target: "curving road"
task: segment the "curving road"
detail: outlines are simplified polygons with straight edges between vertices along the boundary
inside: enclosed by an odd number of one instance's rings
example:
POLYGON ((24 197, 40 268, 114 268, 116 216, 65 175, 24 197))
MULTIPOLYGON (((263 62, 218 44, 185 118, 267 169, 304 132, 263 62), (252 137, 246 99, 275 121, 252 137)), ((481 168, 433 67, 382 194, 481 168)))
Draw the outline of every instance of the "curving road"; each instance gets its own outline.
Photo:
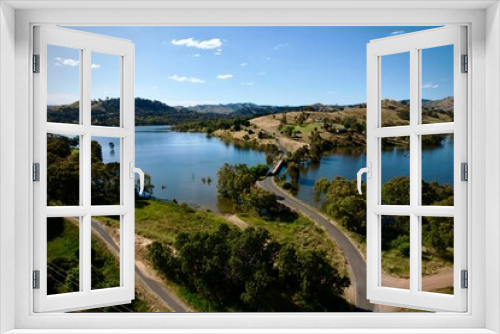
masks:
MULTIPOLYGON (((367 276, 366 267, 366 262, 356 247, 344 233, 340 229, 335 226, 324 216, 315 209, 310 207, 298 199, 294 197, 275 184, 272 179, 272 176, 268 176, 265 180, 256 182, 264 189, 284 198, 281 202, 291 208, 304 214, 318 224, 325 228, 327 233, 338 245, 342 249, 350 267, 351 279, 355 285, 356 295, 356 306, 359 310, 372 311, 377 311, 377 305, 370 303, 366 298, 366 290, 367 286, 366 281, 367 276)), ((282 153, 282 157, 286 157, 287 150, 277 137, 276 142, 282 153)))
MULTIPOLYGON (((188 312, 190 311, 189 307, 182 302, 173 291, 170 290, 157 281, 147 276, 136 264, 135 269, 136 275, 150 291, 158 297, 168 308, 174 312, 188 312)), ((92 219, 92 228, 99 238, 103 241, 114 256, 119 256, 120 252, 119 248, 103 226, 97 219, 92 219)))

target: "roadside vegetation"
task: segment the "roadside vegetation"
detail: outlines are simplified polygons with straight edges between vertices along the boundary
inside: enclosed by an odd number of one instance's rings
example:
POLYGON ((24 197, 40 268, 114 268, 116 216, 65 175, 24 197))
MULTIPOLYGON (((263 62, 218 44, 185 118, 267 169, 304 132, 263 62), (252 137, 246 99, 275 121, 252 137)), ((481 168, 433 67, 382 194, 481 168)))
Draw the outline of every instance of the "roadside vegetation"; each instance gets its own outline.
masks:
MULTIPOLYGON (((79 275, 79 230, 77 218, 49 218, 47 222, 47 293, 50 295, 73 292, 77 292, 80 288, 79 275)), ((120 286, 120 277, 119 262, 107 248, 99 238, 93 234, 91 240, 92 253, 91 260, 91 287, 93 290, 120 286)), ((149 308, 141 296, 137 295, 131 304, 87 310, 84 312, 150 312, 149 308)))
MULTIPOLYGON (((323 207, 323 211, 335 220, 362 244, 366 243, 366 197, 357 193, 356 182, 338 177, 331 181, 323 178, 316 181, 315 186, 315 192, 324 194, 325 200, 323 207)), ((425 275, 433 274, 444 268, 453 265, 453 218, 435 217, 423 217, 422 222, 422 238, 423 242, 422 257, 422 268, 425 275)), ((382 228, 382 268, 388 274, 409 278, 409 256, 410 246, 409 231, 410 227, 408 217, 394 216, 382 216, 381 224, 382 228)), ((388 205, 409 205, 409 177, 397 177, 384 184, 382 188, 382 203, 388 205)), ((453 205, 453 188, 447 185, 440 185, 435 182, 430 183, 422 182, 422 201, 431 205, 453 205)), ((366 247, 360 247, 362 251, 366 247)))

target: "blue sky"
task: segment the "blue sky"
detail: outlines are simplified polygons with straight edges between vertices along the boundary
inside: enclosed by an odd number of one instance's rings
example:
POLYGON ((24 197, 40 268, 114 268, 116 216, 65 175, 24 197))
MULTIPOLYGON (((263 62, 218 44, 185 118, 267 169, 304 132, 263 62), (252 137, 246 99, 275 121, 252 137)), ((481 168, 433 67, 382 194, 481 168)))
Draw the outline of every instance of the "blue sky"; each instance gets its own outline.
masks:
MULTIPOLYGON (((352 104, 366 101, 366 45, 371 40, 426 29, 428 27, 70 27, 79 30, 127 39, 135 43, 136 56, 135 77, 135 91, 137 97, 159 100, 171 105, 185 105, 248 102, 277 105, 300 105, 316 103, 333 104, 352 104)), ((68 103, 78 98, 78 51, 55 47, 50 47, 48 51, 48 104, 68 103)), ((452 65, 449 60, 453 50, 449 46, 426 51, 423 58, 423 98, 439 99, 453 94, 452 65)), ((92 98, 118 97, 119 92, 118 57, 92 53, 92 98)), ((409 99, 409 67, 404 55, 397 55, 382 61, 383 98, 409 99)))

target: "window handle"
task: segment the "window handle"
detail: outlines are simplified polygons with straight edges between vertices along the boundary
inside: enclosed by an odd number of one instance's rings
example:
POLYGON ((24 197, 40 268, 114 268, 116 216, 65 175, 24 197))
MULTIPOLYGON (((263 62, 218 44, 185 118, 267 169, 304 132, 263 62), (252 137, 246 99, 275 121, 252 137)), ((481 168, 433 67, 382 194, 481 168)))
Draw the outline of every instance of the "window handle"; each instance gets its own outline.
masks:
POLYGON ((139 168, 134 167, 134 163, 132 162, 129 163, 130 178, 133 179, 135 178, 135 173, 139 174, 140 190, 139 192, 140 196, 143 192, 144 188, 144 172, 139 168))
POLYGON ((368 162, 367 164, 368 166, 364 168, 361 168, 357 173, 357 187, 359 194, 362 194, 361 185, 361 177, 363 173, 367 173, 367 178, 371 178, 371 162, 368 162))

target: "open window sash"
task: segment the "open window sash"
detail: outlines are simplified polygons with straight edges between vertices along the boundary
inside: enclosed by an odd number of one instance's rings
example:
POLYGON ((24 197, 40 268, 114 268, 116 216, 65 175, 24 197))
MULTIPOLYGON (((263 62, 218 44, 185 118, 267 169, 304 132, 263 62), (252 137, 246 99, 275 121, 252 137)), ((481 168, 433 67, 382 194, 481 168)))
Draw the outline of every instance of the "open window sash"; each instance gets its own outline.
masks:
MULTIPOLYGON (((134 45, 131 41, 55 27, 37 26, 34 30, 34 62, 33 66, 34 114, 34 164, 38 164, 38 180, 33 184, 34 196, 34 248, 33 276, 34 312, 63 312, 130 303, 134 298, 134 178, 133 170, 134 152, 134 45), (70 135, 79 137, 79 203, 67 206, 48 206, 47 197, 47 167, 47 134, 70 135), (97 66, 92 66, 91 56, 92 52, 116 56, 119 60, 120 76, 120 125, 115 127, 94 126, 91 122, 91 69, 97 66), (57 217, 61 218, 65 217, 74 224, 72 228, 77 230, 79 245, 75 257, 79 258, 78 270, 73 272, 72 278, 54 275, 51 279, 58 280, 62 285, 77 281, 78 288, 60 293, 52 293, 48 292, 47 229, 50 220, 57 217), (92 218, 96 216, 120 216, 119 238, 118 245, 120 281, 116 287, 96 289, 92 288, 92 239, 97 237, 93 236, 92 218), (118 138, 120 143, 119 188, 120 202, 116 205, 91 205, 92 197, 91 148, 92 136, 109 137, 118 138), (48 66, 58 65, 60 69, 79 69, 79 99, 79 119, 73 122, 78 124, 47 122, 48 96, 48 66), (79 54, 79 60, 57 58, 48 60, 48 51, 49 45, 73 50, 79 54)), ((52 268, 56 274, 65 268, 52 268)), ((59 82, 58 85, 64 86, 66 82, 59 82)))
POLYGON ((367 297, 372 303, 417 309, 436 311, 454 311, 463 312, 467 310, 467 290, 461 287, 461 271, 467 269, 467 182, 461 181, 461 163, 467 163, 466 115, 467 107, 467 75, 462 63, 463 55, 467 55, 466 36, 466 27, 453 26, 433 29, 374 40, 367 45, 367 162, 370 169, 367 179, 367 297), (453 44, 454 108, 454 121, 449 123, 422 124, 421 118, 422 96, 422 50, 453 44), (422 220, 424 216, 433 217, 454 217, 453 246, 453 295, 422 291, 422 220), (422 205, 421 199, 422 157, 422 147, 421 136, 432 134, 453 134, 454 138, 453 178, 454 182, 454 206, 438 206, 422 205), (410 121, 408 126, 382 127, 382 117, 381 92, 382 56, 408 52, 410 61, 410 121), (409 290, 382 286, 382 216, 409 216, 410 250, 409 258, 410 270, 409 290), (382 187, 381 166, 383 137, 408 136, 410 141, 410 205, 382 205, 381 193, 382 187))

